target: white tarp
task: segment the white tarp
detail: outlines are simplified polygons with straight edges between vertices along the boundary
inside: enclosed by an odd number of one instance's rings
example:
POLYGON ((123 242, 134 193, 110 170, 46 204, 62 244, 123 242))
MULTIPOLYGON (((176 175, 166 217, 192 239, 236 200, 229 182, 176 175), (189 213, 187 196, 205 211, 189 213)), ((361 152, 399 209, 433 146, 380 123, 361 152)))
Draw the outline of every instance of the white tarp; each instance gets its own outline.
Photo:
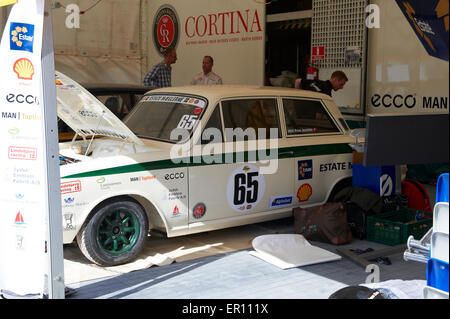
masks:
POLYGON ((340 260, 341 256, 330 252, 324 249, 311 245, 302 235, 294 234, 278 234, 274 235, 264 235, 256 237, 252 242, 252 245, 255 250, 248 253, 282 269, 286 269, 291 268, 310 265, 320 263, 340 260))
POLYGON ((0 200, 2 205, 0 215, 0 289, 21 295, 42 295, 44 287, 44 275, 48 266, 45 253, 47 195, 46 191, 45 146, 42 134, 43 124, 43 104, 41 56, 43 33, 43 22, 44 0, 19 1, 12 9, 4 30, 0 46, 0 94, 2 98, 0 106, 1 113, 0 124, 0 163, 2 170, 0 177, 0 200))

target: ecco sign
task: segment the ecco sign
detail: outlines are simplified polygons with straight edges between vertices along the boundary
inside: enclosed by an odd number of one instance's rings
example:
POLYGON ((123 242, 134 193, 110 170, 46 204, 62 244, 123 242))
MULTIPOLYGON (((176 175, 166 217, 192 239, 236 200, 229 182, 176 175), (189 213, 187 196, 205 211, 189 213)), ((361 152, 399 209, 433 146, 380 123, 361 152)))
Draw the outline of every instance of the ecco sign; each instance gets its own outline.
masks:
POLYGON ((406 106, 404 107, 410 108, 410 109, 415 107, 417 102, 416 99, 415 95, 409 95, 405 96, 398 94, 393 96, 389 94, 382 95, 376 94, 372 96, 371 100, 372 104, 374 107, 378 107, 383 106, 387 108, 392 107, 400 108, 406 106))
POLYGON ((11 93, 6 95, 6 101, 9 103, 15 103, 24 104, 22 103, 31 104, 35 104, 39 105, 39 103, 38 98, 32 95, 16 94, 18 95, 14 94, 11 93))

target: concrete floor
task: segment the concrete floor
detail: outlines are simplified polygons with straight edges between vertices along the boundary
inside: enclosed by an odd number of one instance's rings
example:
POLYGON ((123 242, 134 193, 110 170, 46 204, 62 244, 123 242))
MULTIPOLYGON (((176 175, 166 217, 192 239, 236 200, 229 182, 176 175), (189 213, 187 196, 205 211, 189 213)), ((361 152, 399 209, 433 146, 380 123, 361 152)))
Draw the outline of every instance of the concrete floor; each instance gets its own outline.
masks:
MULTIPOLYGON (((66 245, 64 249, 65 285, 78 291, 73 298, 221 298, 320 298, 326 298, 334 291, 348 285, 363 284, 368 274, 360 267, 344 257, 341 261, 286 270, 282 270, 248 254, 252 249, 252 240, 258 236, 268 234, 285 234, 294 233, 293 217, 279 220, 180 237, 168 238, 163 234, 157 232, 151 233, 146 245, 136 262, 121 266, 103 268, 89 262, 80 252, 76 244, 66 245), (224 276, 230 282, 228 287, 216 283, 217 276, 224 276), (246 279, 254 269, 259 269, 259 274, 250 281, 246 279), (268 289, 270 283, 278 288, 268 289), (192 289, 193 281, 196 288, 192 289), (165 279, 154 281, 161 277, 165 279), (136 290, 136 285, 142 287, 136 290)), ((426 280, 426 264, 415 262, 404 262, 402 252, 389 257, 393 265, 380 265, 383 275, 381 280, 426 280)), ((337 248, 363 249, 369 248, 381 249, 387 246, 367 241, 355 240, 351 244, 340 246, 312 242, 310 243, 335 253, 337 248)), ((435 199, 435 185, 425 185, 433 206, 435 199)))

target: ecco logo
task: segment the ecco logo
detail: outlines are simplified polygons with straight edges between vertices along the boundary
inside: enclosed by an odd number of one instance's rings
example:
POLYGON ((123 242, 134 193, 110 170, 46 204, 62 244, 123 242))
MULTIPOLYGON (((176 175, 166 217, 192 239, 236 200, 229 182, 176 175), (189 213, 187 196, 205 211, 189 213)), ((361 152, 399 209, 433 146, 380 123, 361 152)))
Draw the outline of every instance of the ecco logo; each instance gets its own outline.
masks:
POLYGON ((11 93, 6 95, 6 101, 10 103, 14 103, 16 102, 22 104, 24 103, 29 104, 35 104, 39 105, 39 103, 38 98, 32 95, 17 94, 17 95, 11 93))
POLYGON ((185 176, 183 172, 178 173, 166 174, 165 177, 166 180, 181 179, 183 179, 185 176))
POLYGON ((390 94, 386 94, 382 96, 378 95, 380 94, 376 94, 372 96, 371 100, 372 104, 374 107, 378 107, 382 105, 387 108, 393 106, 397 108, 401 108, 401 107, 405 106, 408 108, 413 108, 415 107, 417 102, 415 96, 413 95, 408 95, 405 97, 399 94, 392 96, 390 94))

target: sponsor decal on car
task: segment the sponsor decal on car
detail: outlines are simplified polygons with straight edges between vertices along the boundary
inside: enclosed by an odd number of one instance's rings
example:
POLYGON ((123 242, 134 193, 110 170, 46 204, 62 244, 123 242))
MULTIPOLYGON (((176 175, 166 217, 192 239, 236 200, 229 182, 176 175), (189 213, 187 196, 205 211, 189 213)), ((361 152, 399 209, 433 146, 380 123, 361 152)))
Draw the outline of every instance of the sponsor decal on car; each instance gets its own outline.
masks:
POLYGON ((130 182, 136 182, 143 181, 147 181, 156 179, 156 177, 152 175, 147 175, 143 176, 140 176, 130 177, 130 182))
POLYGON ((64 226, 63 230, 66 231, 74 230, 75 228, 75 218, 73 213, 67 213, 69 214, 64 214, 64 218, 63 223, 64 221, 64 226))
POLYGON ((328 163, 320 164, 320 172, 343 171, 342 170, 350 169, 352 168, 352 164, 349 162, 338 162, 336 163, 328 163))
POLYGON ((82 188, 81 181, 77 180, 78 181, 73 181, 61 183, 61 194, 66 194, 70 193, 81 192, 82 188))
POLYGON ((249 164, 238 167, 229 178, 227 189, 227 197, 229 205, 237 212, 245 212, 251 210, 259 203, 263 196, 265 191, 265 181, 264 176, 259 172, 259 167, 249 164))
POLYGON ((293 203, 293 195, 283 195, 285 196, 281 196, 271 197, 269 201, 269 209, 276 209, 280 208, 287 207, 291 206, 293 203))
POLYGON ((203 217, 206 213, 206 207, 204 203, 199 203, 195 205, 193 209, 193 216, 195 219, 199 219, 203 217))
POLYGON ((313 175, 313 161, 311 160, 301 160, 303 161, 298 161, 298 180, 301 180, 312 179, 313 175))
POLYGON ((164 179, 167 180, 184 179, 185 176, 184 172, 177 172, 175 173, 165 174, 164 179))
POLYGON ((298 189, 297 196, 299 202, 305 202, 309 200, 312 194, 312 188, 310 184, 304 184, 298 189))
POLYGON ((177 205, 175 205, 175 206, 172 213, 172 217, 180 216, 181 214, 177 205))

